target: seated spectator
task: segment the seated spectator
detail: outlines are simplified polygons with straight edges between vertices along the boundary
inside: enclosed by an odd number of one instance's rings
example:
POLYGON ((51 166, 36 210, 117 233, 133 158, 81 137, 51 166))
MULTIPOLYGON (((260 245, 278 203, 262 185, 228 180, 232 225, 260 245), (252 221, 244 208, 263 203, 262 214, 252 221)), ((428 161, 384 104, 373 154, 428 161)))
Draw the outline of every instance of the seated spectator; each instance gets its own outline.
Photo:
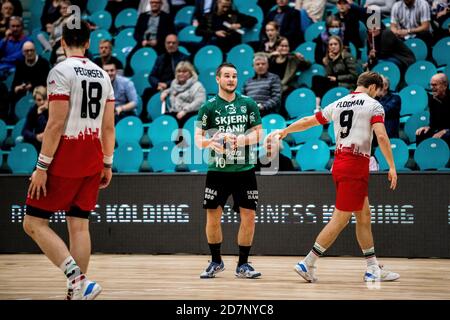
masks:
POLYGON ((123 64, 116 57, 112 56, 112 41, 110 40, 104 39, 100 41, 99 46, 99 57, 96 58, 92 61, 95 63, 99 66, 102 66, 110 62, 115 64, 119 75, 123 75, 123 64))
MULTIPOLYGON (((62 30, 64 25, 68 22, 73 20, 74 16, 69 8, 72 4, 70 0, 61 0, 59 4, 59 10, 61 15, 59 19, 54 22, 46 31, 50 34, 49 41, 50 45, 52 48, 52 52, 50 58, 50 63, 53 65, 58 63, 62 61, 66 58, 62 47, 61 46, 62 30)), ((43 43, 44 47, 47 46, 43 43)))
POLYGON ((117 66, 112 62, 110 61, 103 65, 103 69, 107 72, 111 80, 112 86, 114 91, 115 101, 115 121, 116 123, 123 118, 132 115, 136 115, 136 109, 138 102, 138 98, 135 87, 132 81, 125 77, 121 76, 117 74, 117 66))
POLYGON ((390 86, 390 81, 388 77, 382 76, 383 82, 383 88, 379 90, 378 94, 377 99, 383 107, 385 112, 385 117, 384 122, 389 139, 390 138, 399 138, 400 113, 401 107, 401 100, 399 95, 392 93, 389 88, 390 86))
POLYGON ((61 14, 59 8, 60 0, 46 0, 42 10, 40 21, 41 21, 42 31, 47 31, 50 27, 51 29, 51 25, 61 17, 61 14))
POLYGON ((48 119, 48 108, 47 91, 44 86, 39 86, 34 89, 33 93, 33 97, 35 101, 35 105, 30 109, 27 115, 22 133, 25 142, 33 144, 38 152, 40 151, 42 143, 43 135, 48 119))
POLYGON ((225 53, 238 44, 242 43, 242 28, 251 28, 257 23, 257 19, 251 16, 240 13, 232 8, 232 2, 229 0, 218 0, 216 8, 212 12, 205 15, 199 20, 199 24, 196 30, 196 35, 204 37, 202 42, 204 45, 209 44, 216 45, 225 53))
POLYGON ((23 8, 20 0, 0 0, 1 5, 2 4, 6 2, 11 2, 14 8, 13 11, 12 16, 16 16, 21 17, 23 16, 23 8))
MULTIPOLYGON (((140 14, 152 11, 152 5, 151 1, 147 0, 141 0, 139 1, 138 10, 137 8, 139 16, 140 14)), ((162 0, 161 3, 160 7, 162 12, 164 12, 168 14, 170 13, 170 7, 168 1, 170 0, 162 0)))
MULTIPOLYGON (((280 35, 287 38, 292 47, 295 48, 304 41, 303 34, 302 32, 299 32, 300 28, 300 15, 299 11, 294 8, 291 8, 288 4, 289 0, 276 0, 277 7, 266 15, 262 24, 264 27, 270 21, 275 21, 280 27, 280 35)), ((261 30, 261 36, 260 38, 264 39, 264 31, 266 30, 261 30)))
POLYGON ((326 55, 328 50, 328 41, 331 35, 339 36, 343 41, 344 47, 349 44, 344 37, 344 26, 342 22, 339 17, 333 15, 327 16, 326 22, 325 29, 317 38, 312 41, 316 43, 315 52, 315 62, 321 62, 326 55))
POLYGON ((206 100, 206 90, 198 79, 198 76, 192 64, 187 61, 182 61, 177 64, 175 72, 176 72, 176 76, 170 87, 161 93, 161 101, 164 102, 169 98, 165 114, 174 116, 177 120, 180 128, 182 128, 185 122, 192 116, 197 114, 200 107, 206 100))
POLYGON ((434 39, 434 43, 445 37, 450 35, 450 24, 446 31, 443 27, 445 21, 450 18, 450 5, 447 0, 432 0, 430 6, 431 4, 431 22, 433 31, 434 39))
POLYGON ((35 45, 30 41, 28 41, 23 44, 22 51, 25 61, 20 61, 17 65, 12 85, 12 89, 13 103, 17 102, 18 100, 29 92, 33 92, 37 86, 46 86, 46 82, 50 67, 48 61, 36 54, 35 45))
POLYGON ((253 59, 253 65, 255 72, 255 76, 252 78, 247 80, 243 87, 242 93, 254 99, 258 105, 261 117, 271 113, 278 113, 280 108, 281 100, 281 82, 279 77, 272 73, 268 72, 269 66, 267 55, 258 52, 253 59))
POLYGON ((261 41, 259 49, 260 52, 270 53, 274 51, 275 51, 275 44, 279 38, 280 37, 279 32, 279 28, 278 24, 274 21, 270 21, 266 24, 265 29, 265 33, 266 37, 261 41))
POLYGON ((391 11, 393 6, 396 1, 397 0, 366 0, 364 7, 373 10, 380 11, 383 17, 388 17, 391 15, 391 11))
POLYGON ((301 23, 301 30, 303 34, 309 26, 314 23, 318 22, 322 20, 327 2, 326 0, 295 0, 295 8, 300 11, 301 17, 300 21, 301 23))
POLYGON ((337 3, 338 12, 337 16, 339 17, 343 24, 344 28, 344 35, 345 45, 348 46, 350 42, 354 44, 357 49, 362 48, 364 44, 362 39, 360 38, 359 29, 359 22, 367 23, 366 22, 367 15, 365 9, 360 7, 354 3, 351 4, 348 0, 338 0, 337 3))
POLYGON ((296 72, 307 70, 312 64, 304 58, 299 52, 291 53, 288 39, 281 36, 275 46, 276 50, 270 54, 269 63, 269 72, 278 75, 281 80, 283 96, 286 96, 298 86, 296 72))
POLYGON ((0 19, 0 39, 4 39, 7 29, 8 31, 9 19, 13 16, 14 8, 14 7, 12 3, 8 1, 6 1, 1 4, 0 19))
MULTIPOLYGON (((354 57, 343 48, 342 40, 337 36, 331 36, 328 43, 328 52, 326 56, 323 60, 324 65, 327 73, 327 77, 319 76, 314 76, 312 79, 312 89, 318 98, 322 98, 325 93, 332 88, 337 87, 344 87, 351 90, 355 87, 357 79, 356 62, 354 57)), ((318 105, 320 100, 318 100, 318 105)))
POLYGON ((431 137, 445 140, 450 147, 450 91, 448 88, 448 79, 446 75, 441 73, 438 73, 431 78, 430 84, 432 93, 429 97, 429 101, 428 105, 430 113, 430 125, 428 126, 417 129, 416 134, 416 141, 417 145, 424 140, 431 137))
POLYGON ((391 30, 386 29, 384 25, 381 25, 381 29, 372 29, 368 30, 368 39, 367 43, 368 59, 368 65, 369 69, 373 68, 380 60, 384 60, 392 62, 398 66, 402 74, 405 73, 409 65, 413 64, 416 60, 413 52, 408 48, 404 42, 395 36, 391 30))
POLYGON ((416 37, 422 39, 430 48, 432 43, 430 8, 428 4, 425 0, 403 0, 395 3, 391 12, 391 23, 390 27, 392 32, 398 37, 403 40, 416 37))
POLYGON ((25 34, 23 28, 23 22, 21 17, 12 16, 9 20, 9 28, 6 32, 6 36, 0 42, 0 80, 4 79, 15 69, 18 62, 23 61, 24 57, 22 53, 22 47, 24 43, 32 40, 27 36, 25 34))

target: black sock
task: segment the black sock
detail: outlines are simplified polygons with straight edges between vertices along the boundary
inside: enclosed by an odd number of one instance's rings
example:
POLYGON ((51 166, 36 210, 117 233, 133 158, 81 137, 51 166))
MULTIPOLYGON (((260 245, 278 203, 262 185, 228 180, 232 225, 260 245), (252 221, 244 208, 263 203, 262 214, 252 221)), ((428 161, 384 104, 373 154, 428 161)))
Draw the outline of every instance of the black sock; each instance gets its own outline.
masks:
POLYGON ((243 246, 239 245, 239 258, 238 267, 246 263, 248 263, 248 258, 251 247, 252 246, 243 246))
POLYGON ((208 244, 211 252, 212 258, 212 262, 219 263, 222 261, 220 251, 221 247, 221 243, 217 243, 213 244, 210 243, 208 244))

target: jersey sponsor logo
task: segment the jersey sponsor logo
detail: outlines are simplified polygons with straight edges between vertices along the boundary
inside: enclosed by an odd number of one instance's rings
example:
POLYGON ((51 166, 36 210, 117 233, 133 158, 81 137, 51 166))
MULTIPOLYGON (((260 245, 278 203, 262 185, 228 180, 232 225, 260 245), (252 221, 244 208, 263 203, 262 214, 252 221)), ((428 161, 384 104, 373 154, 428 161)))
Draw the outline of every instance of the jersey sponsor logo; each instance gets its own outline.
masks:
POLYGON ((216 109, 215 111, 220 117, 221 113, 221 110, 216 109))
POLYGON ((225 111, 226 109, 227 113, 232 114, 236 114, 237 110, 236 112, 236 107, 232 104, 230 105, 226 105, 225 107, 225 111))
POLYGON ((256 117, 255 112, 251 112, 250 115, 250 123, 254 123, 256 121, 256 117))
POLYGON ((247 111, 247 107, 245 106, 241 106, 240 108, 242 113, 246 113, 247 111))
POLYGON ((206 126, 207 124, 207 119, 208 117, 205 113, 202 117, 202 126, 206 126))

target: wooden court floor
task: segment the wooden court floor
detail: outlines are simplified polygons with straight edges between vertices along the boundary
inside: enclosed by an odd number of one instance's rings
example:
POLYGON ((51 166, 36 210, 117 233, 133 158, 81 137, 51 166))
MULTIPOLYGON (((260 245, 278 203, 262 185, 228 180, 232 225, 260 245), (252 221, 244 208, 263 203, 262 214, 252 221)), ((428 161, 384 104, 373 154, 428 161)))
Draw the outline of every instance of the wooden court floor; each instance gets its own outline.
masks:
MULTIPOLYGON (((319 261, 317 274, 319 281, 313 284, 307 283, 293 271, 293 267, 300 257, 272 256, 251 256, 251 261, 256 269, 262 273, 262 279, 236 279, 234 275, 237 257, 233 256, 224 256, 226 270, 214 279, 199 279, 199 274, 206 265, 209 257, 201 255, 117 255, 97 254, 92 256, 88 276, 101 284, 104 290, 97 299, 142 300, 165 300, 200 299, 205 300, 238 299, 237 293, 245 291, 245 296, 239 295, 239 299, 271 300, 338 299, 450 299, 450 259, 417 259, 387 258, 378 260, 391 270, 401 274, 400 281, 368 285, 361 280, 366 267, 363 258, 337 257, 324 257, 319 261)), ((51 264, 43 254, 0 254, 0 299, 29 299, 60 300, 64 298, 66 281, 60 270, 51 264)))

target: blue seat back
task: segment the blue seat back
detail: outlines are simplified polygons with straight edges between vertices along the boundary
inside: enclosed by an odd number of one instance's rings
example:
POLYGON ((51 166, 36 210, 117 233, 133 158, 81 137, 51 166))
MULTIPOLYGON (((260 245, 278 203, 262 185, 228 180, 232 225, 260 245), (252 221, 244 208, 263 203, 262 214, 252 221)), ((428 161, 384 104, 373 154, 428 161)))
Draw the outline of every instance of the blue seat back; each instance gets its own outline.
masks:
POLYGON ((12 171, 12 173, 17 174, 28 174, 33 172, 37 161, 37 152, 35 148, 32 144, 26 143, 19 143, 14 147, 13 147, 9 154, 7 162, 8 166, 12 171))
POLYGON ((417 148, 414 154, 414 159, 417 164, 421 170, 437 169, 445 167, 450 157, 450 153, 449 148, 447 144, 444 140, 440 139, 432 138, 428 138, 420 143, 417 148))

